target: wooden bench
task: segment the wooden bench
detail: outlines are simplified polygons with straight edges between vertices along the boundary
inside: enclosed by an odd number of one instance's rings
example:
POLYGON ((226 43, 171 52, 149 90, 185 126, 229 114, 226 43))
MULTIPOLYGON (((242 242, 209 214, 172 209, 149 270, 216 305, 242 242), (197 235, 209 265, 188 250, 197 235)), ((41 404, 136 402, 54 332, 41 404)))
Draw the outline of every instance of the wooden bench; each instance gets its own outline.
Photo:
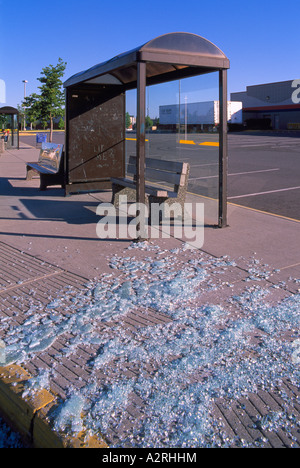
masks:
POLYGON ((63 145, 43 142, 40 152, 38 162, 28 162, 26 166, 26 180, 32 179, 34 175, 40 175, 40 190, 46 190, 47 186, 60 185, 64 188, 65 186, 64 173, 63 156, 62 158, 63 150, 63 145))
MULTIPOLYGON (((161 160, 160 159, 146 158, 145 175, 145 192, 146 204, 151 207, 151 203, 160 203, 165 202, 169 204, 180 203, 183 212, 183 206, 185 199, 189 174, 189 164, 180 162, 161 160)), ((119 206, 119 200, 121 195, 127 195, 127 201, 136 202, 136 157, 130 155, 127 171, 127 177, 123 178, 111 178, 112 188, 112 202, 116 208, 119 206)))

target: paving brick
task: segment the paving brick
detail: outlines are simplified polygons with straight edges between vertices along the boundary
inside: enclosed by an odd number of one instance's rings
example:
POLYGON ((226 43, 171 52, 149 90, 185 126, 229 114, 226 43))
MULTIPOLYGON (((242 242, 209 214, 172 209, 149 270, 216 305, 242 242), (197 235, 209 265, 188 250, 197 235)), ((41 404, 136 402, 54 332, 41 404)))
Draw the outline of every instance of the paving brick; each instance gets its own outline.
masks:
MULTIPOLYGON (((228 401, 217 399, 213 402, 213 413, 217 427, 221 426, 220 445, 241 446, 282 447, 299 446, 300 437, 298 421, 300 413, 299 389, 290 382, 285 382, 281 390, 285 390, 286 398, 282 398, 280 392, 261 390, 237 401, 228 401), (262 421, 271 415, 288 409, 290 415, 295 418, 295 424, 290 426, 289 433, 284 428, 279 428, 276 433, 263 427, 262 421)), ((60 297, 62 304, 58 310, 63 314, 76 313, 76 307, 86 304, 89 299, 83 297, 80 304, 74 304, 72 300, 80 289, 87 283, 87 279, 79 276, 9 247, 6 253, 4 244, 0 242, 0 260, 8 262, 4 272, 6 279, 0 277, 0 316, 3 320, 3 327, 0 331, 0 336, 5 338, 5 320, 9 320, 10 326, 18 326, 24 322, 26 311, 30 305, 36 307, 36 311, 42 311, 52 298, 60 297)), ((55 370, 50 375, 50 390, 44 389, 31 401, 24 402, 30 407, 23 429, 36 440, 35 444, 59 446, 62 442, 55 434, 49 435, 49 412, 46 407, 55 409, 55 400, 63 401, 70 396, 70 389, 82 389, 89 381, 93 359, 98 355, 98 345, 83 343, 76 347, 76 351, 67 355, 63 352, 74 337, 71 333, 65 333, 57 338, 48 349, 33 356, 25 365, 19 376, 20 380, 13 393, 13 398, 6 393, 7 387, 2 392, 9 401, 8 408, 12 408, 12 402, 17 405, 16 398, 21 398, 23 381, 33 376, 41 369, 55 370)), ((210 256, 204 254, 202 258, 208 262, 211 275, 211 290, 206 289, 207 284, 200 285, 201 294, 198 304, 204 304, 212 298, 220 305, 226 305, 229 318, 239 317, 241 310, 238 304, 227 302, 230 297, 243 291, 246 285, 252 288, 258 283, 254 281, 245 281, 248 274, 244 268, 225 267, 217 272, 210 256)), ((144 399, 133 392, 126 408, 119 408, 115 418, 111 417, 105 438, 112 444, 118 444, 141 426, 146 417, 147 403, 144 399)), ((122 326, 127 337, 138 342, 139 330, 144 327, 168 324, 172 319, 168 316, 151 309, 136 308, 132 310, 118 322, 114 321, 99 325, 96 331, 100 335, 104 333, 114 337, 116 328, 122 326)), ((115 382, 122 378, 136 378, 142 373, 150 380, 161 365, 153 359, 139 366, 128 362, 119 363, 116 359, 112 359, 104 369, 100 369, 92 375, 100 389, 102 385, 115 382)), ((289 290, 285 288, 273 288, 273 281, 263 280, 258 284, 270 291, 268 298, 272 303, 284 298, 289 290)), ((103 440, 96 437, 87 442, 84 433, 80 438, 66 443, 75 446, 102 446, 103 440)), ((199 369, 189 376, 189 383, 202 383, 213 374, 205 370, 199 369)), ((259 345, 263 335, 260 330, 254 330, 250 341, 251 345, 259 345)), ((298 335, 287 334, 278 338, 292 342, 298 335)), ((6 384, 3 376, 3 385, 10 385, 14 378, 8 375, 6 384)), ((27 407, 21 406, 20 414, 26 413, 27 407)), ((169 356, 170 361, 179 357, 169 356)), ((183 256, 179 263, 187 261, 183 256)))

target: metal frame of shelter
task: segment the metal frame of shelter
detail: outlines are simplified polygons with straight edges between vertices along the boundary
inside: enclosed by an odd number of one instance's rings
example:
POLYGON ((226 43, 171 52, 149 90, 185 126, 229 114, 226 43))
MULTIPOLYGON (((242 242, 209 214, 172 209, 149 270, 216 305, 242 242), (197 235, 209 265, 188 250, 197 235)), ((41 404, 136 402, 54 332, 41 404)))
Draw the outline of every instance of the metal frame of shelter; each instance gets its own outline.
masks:
MULTIPOLYGON (((17 115, 17 133, 16 131, 17 139, 17 145, 12 145, 15 146, 19 149, 19 113, 18 109, 15 108, 10 106, 5 106, 0 108, 0 115, 10 115, 12 118, 13 120, 13 116, 17 115)), ((11 136, 13 144, 14 142, 14 138, 15 134, 14 130, 14 124, 12 120, 11 125, 11 129, 12 134, 11 136)))
MULTIPOLYGON (((78 142, 74 145, 75 132, 74 123, 77 127, 77 134, 82 129, 81 138, 88 147, 88 134, 94 136, 96 128, 89 114, 94 94, 101 93, 101 99, 96 103, 101 112, 97 117, 102 117, 101 128, 98 128, 99 140, 98 144, 93 143, 95 153, 88 156, 89 161, 104 158, 104 153, 118 148, 117 160, 122 162, 110 177, 124 176, 125 166, 124 156, 125 150, 125 116, 125 91, 137 88, 137 116, 136 120, 137 134, 136 146, 137 160, 137 203, 145 203, 145 123, 146 101, 146 86, 219 71, 219 92, 220 114, 219 137, 219 200, 218 227, 227 226, 227 70, 230 66, 228 59, 220 49, 205 38, 191 33, 177 32, 166 34, 153 39, 141 46, 72 76, 63 84, 66 89, 66 187, 76 188, 76 180, 72 183, 72 173, 85 165, 83 150, 78 142), (108 150, 104 141, 106 136, 115 132, 117 137, 111 141, 108 150), (84 100, 89 104, 76 106, 76 99, 80 98, 80 93, 84 93, 84 100), (119 120, 119 126, 115 126, 115 120, 119 120)), ((79 192, 82 187, 82 182, 91 182, 92 178, 88 177, 77 181, 79 192)), ((91 169, 95 169, 94 162, 91 169)), ((115 164, 110 164, 111 169, 115 164)))

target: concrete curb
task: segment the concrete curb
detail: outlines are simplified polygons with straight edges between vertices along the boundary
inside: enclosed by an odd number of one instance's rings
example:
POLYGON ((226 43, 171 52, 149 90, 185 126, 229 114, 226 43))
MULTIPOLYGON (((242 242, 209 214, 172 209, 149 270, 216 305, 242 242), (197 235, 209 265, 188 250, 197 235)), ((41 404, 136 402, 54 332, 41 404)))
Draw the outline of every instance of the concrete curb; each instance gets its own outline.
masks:
POLYGON ((0 407, 4 418, 15 430, 19 432, 25 442, 32 448, 108 448, 108 446, 102 437, 90 436, 83 432, 73 438, 65 434, 56 432, 49 421, 48 414, 59 403, 58 398, 54 392, 42 389, 35 393, 34 396, 27 397, 23 397, 26 382, 32 377, 29 372, 17 365, 13 364, 5 367, 0 367, 0 407))

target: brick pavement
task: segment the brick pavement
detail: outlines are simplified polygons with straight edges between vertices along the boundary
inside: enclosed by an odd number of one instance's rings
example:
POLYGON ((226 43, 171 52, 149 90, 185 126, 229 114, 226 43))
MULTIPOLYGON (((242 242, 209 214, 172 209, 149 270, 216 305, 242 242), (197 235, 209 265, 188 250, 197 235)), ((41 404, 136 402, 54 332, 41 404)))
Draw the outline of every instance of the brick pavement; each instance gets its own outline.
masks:
MULTIPOLYGON (((74 308, 69 305, 87 285, 88 279, 76 275, 26 253, 11 247, 1 241, 0 246, 1 279, 0 310, 2 319, 10 318, 18 326, 26 321, 26 313, 30 307, 36 307, 36 314, 43 314, 50 301, 60 297, 59 311, 64 314, 74 313, 74 308)), ((262 423, 274 414, 282 415, 286 413, 286 400, 281 397, 282 388, 268 391, 264 389, 237 400, 216 397, 213 403, 211 416, 215 422, 220 446, 283 447, 297 447, 300 442, 299 424, 300 420, 299 390, 288 381, 283 381, 284 392, 289 395, 289 427, 285 430, 278 426, 275 432, 262 423)), ((99 345, 82 342, 75 351, 64 357, 63 350, 67 349, 69 340, 75 337, 68 333, 64 333, 56 339, 49 348, 33 355, 23 363, 22 368, 32 376, 36 375, 43 369, 55 369, 55 375, 51 380, 51 392, 61 401, 67 398, 70 387, 81 389, 88 385, 92 372, 90 362, 97 356, 99 345)), ((122 446, 122 440, 128 440, 128 435, 137 431, 147 413, 147 401, 132 393, 126 408, 118 408, 122 413, 121 424, 118 419, 111 418, 106 433, 102 435, 109 445, 122 446)), ((212 301, 212 293, 216 303, 225 305, 229 296, 232 296, 232 288, 237 286, 236 291, 244 286, 247 272, 234 267, 213 269, 213 263, 208 255, 201 257, 206 262, 210 261, 214 288, 208 288, 206 283, 202 284, 199 305, 212 301), (215 288, 219 284, 217 296, 215 288)), ((151 309, 131 310, 123 319, 122 326, 135 336, 141 328, 158 324, 168 324, 170 317, 151 309)), ((117 382, 124 377, 129 378, 138 378, 141 369, 129 362, 120 367, 117 360, 112 359, 108 367, 97 372, 97 385, 101 387, 109 382, 117 382)), ((99 334, 109 331, 114 339, 114 322, 110 322, 97 325, 99 334)), ((154 361, 142 370, 147 373, 149 379, 159 371, 154 361)), ((274 301, 284 297, 289 292, 281 288, 271 289, 274 294, 274 301)), ((207 377, 200 369, 198 375, 194 374, 195 382, 199 382, 207 377)), ((53 401, 51 401, 51 411, 46 415, 50 426, 53 409, 53 401)), ((5 327, 2 326, 0 338, 5 339, 5 327)), ((238 314, 238 310, 235 304, 230 312, 238 314)), ((81 296, 81 305, 89 298, 81 296)), ((179 257, 179 263, 185 259, 179 257)))

